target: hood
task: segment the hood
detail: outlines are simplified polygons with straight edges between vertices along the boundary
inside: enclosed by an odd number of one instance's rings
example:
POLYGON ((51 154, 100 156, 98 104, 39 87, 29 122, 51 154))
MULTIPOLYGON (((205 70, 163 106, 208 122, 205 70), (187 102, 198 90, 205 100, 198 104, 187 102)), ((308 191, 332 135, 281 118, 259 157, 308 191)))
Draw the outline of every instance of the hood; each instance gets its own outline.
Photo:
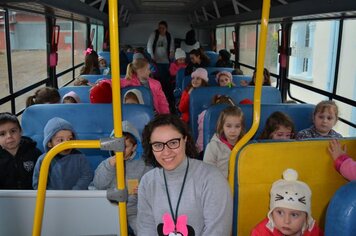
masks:
POLYGON ((140 90, 136 89, 131 89, 127 91, 126 92, 124 95, 124 101, 126 96, 127 96, 127 94, 131 92, 131 93, 135 94, 139 102, 139 104, 145 105, 144 104, 144 102, 142 94, 140 90))
POLYGON ((44 132, 43 147, 46 153, 49 149, 47 145, 47 144, 56 133, 61 130, 68 130, 72 132, 75 140, 77 136, 77 135, 74 130, 73 126, 67 121, 61 118, 57 117, 56 117, 49 120, 44 128, 44 132))

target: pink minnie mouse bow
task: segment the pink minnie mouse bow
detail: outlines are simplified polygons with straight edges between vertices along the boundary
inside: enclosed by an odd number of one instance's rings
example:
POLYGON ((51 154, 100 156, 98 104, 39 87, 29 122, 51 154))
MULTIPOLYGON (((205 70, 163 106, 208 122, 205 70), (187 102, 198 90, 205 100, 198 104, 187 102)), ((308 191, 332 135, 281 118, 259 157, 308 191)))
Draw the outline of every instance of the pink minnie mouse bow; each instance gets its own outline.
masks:
POLYGON ((87 48, 84 52, 85 57, 86 55, 90 55, 92 53, 93 49, 89 48, 87 48))
POLYGON ((170 214, 166 213, 165 213, 162 218, 163 222, 163 233, 164 235, 168 235, 171 233, 175 231, 175 228, 176 228, 176 231, 180 233, 184 236, 188 236, 187 221, 187 217, 186 215, 182 215, 178 217, 176 227, 175 227, 174 222, 170 214))

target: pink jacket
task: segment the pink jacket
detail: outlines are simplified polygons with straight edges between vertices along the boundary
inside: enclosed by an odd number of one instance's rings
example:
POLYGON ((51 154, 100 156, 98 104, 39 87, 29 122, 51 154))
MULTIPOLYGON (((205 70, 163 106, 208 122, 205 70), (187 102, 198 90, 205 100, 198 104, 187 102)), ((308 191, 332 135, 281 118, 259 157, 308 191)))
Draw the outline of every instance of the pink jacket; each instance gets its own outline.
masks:
MULTIPOLYGON (((283 236, 283 235, 279 230, 275 229, 273 229, 273 233, 266 225, 268 222, 268 217, 261 222, 252 230, 251 235, 252 236, 283 236)), ((315 223, 314 226, 311 231, 306 230, 302 235, 303 236, 321 236, 325 235, 323 233, 315 223)))
POLYGON ((350 157, 346 154, 342 154, 344 155, 340 155, 334 162, 334 165, 337 171, 343 176, 347 179, 351 181, 356 180, 356 161, 355 161, 350 157))
POLYGON ((177 73, 178 70, 182 68, 186 68, 187 64, 183 63, 185 64, 179 64, 175 62, 173 62, 170 64, 169 71, 171 76, 175 77, 177 73))
MULTIPOLYGON (((150 89, 152 93, 154 106, 155 109, 158 114, 166 114, 170 113, 169 106, 166 98, 161 86, 160 82, 154 79, 148 77, 148 81, 150 89)), ((120 80, 121 86, 122 88, 130 86, 142 86, 142 85, 137 77, 137 76, 134 75, 131 80, 126 79, 122 79, 120 80)))

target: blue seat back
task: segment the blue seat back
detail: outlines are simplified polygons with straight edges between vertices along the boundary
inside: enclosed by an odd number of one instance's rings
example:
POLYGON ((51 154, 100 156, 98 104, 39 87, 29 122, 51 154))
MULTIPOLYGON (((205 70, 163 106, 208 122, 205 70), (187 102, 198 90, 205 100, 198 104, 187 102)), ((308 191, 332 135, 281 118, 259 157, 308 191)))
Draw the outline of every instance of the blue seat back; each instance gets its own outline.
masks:
MULTIPOLYGON (((61 96, 61 98, 67 93, 71 91, 73 91, 78 94, 81 100, 81 103, 90 103, 90 98, 89 96, 91 87, 89 86, 67 86, 59 89, 59 92, 61 96)), ((130 87, 126 87, 121 89, 121 101, 124 101, 124 96, 127 91, 131 89, 136 89, 140 91, 142 95, 144 102, 144 104, 148 106, 153 107, 153 100, 151 91, 147 88, 143 86, 132 86, 130 87)))
POLYGON ((326 215, 325 236, 333 236, 338 235, 347 236, 351 236, 355 235, 356 229, 356 182, 354 181, 343 186, 335 193, 328 206, 326 215))
POLYGON ((75 92, 79 97, 81 99, 81 103, 90 103, 89 92, 91 88, 91 86, 67 86, 59 89, 59 91, 61 98, 61 102, 63 97, 66 93, 67 93, 71 91, 75 92))
POLYGON ((80 75, 80 77, 87 79, 89 82, 93 84, 100 79, 111 79, 111 75, 80 75))
MULTIPOLYGON (((43 144, 43 131, 46 124, 52 117, 60 117, 70 122, 73 126, 80 140, 95 140, 106 137, 109 137, 113 129, 113 121, 112 104, 42 104, 40 105, 34 105, 27 108, 22 115, 22 121, 23 135, 30 137, 37 142, 37 147, 42 151, 44 151, 43 144)), ((122 105, 122 119, 127 120, 133 124, 141 134, 144 127, 151 119, 154 114, 152 108, 144 105, 128 104, 122 105)), ((108 152, 95 149, 83 149, 82 152, 86 154, 93 168, 95 168, 104 158, 108 157, 108 152)))
POLYGON ((133 59, 134 52, 126 52, 127 60, 128 58, 128 63, 130 63, 134 60, 133 59))
MULTIPOLYGON (((269 116, 274 112, 278 111, 282 112, 286 114, 291 118, 294 123, 296 132, 306 128, 310 127, 313 123, 312 119, 315 106, 310 104, 261 104, 261 113, 260 124, 258 130, 256 131, 255 138, 258 138, 264 129, 265 123, 269 116)), ((225 104, 217 104, 209 107, 206 112, 204 117, 204 121, 203 142, 205 148, 216 131, 216 126, 218 118, 222 110, 229 106, 225 104)), ((245 126, 247 132, 252 126, 253 110, 253 105, 239 105, 244 113, 245 119, 245 126)))
POLYGON ((240 85, 242 80, 246 81, 248 84, 252 79, 252 77, 251 76, 243 75, 233 75, 233 83, 236 84, 234 85, 238 87, 242 86, 240 85))
POLYGON ((99 56, 103 57, 106 61, 108 66, 112 65, 111 64, 110 53, 109 51, 100 51, 99 53, 98 51, 98 56, 99 56))
MULTIPOLYGON (((248 86, 246 87, 235 87, 231 88, 225 87, 206 87, 195 89, 192 92, 190 96, 190 125, 192 129, 193 136, 196 140, 197 136, 197 122, 198 116, 202 111, 207 109, 211 104, 212 98, 216 95, 226 95, 231 97, 237 105, 241 100, 248 98, 247 99, 253 100, 254 90, 255 86, 248 86)), ((267 86, 263 86, 262 90, 261 103, 264 104, 272 103, 273 104, 282 102, 281 97, 280 91, 274 87, 267 86)))
MULTIPOLYGON (((251 80, 252 79, 251 76, 239 75, 233 75, 233 83, 234 83, 236 87, 241 87, 241 81, 243 80, 247 81, 248 84, 251 80)), ((209 79, 208 82, 209 86, 218 86, 218 84, 216 80, 216 75, 214 74, 215 75, 211 75, 207 78, 209 79)), ((191 81, 191 76, 184 76, 183 79, 182 85, 181 89, 184 90, 188 85, 191 81)))
POLYGON ((217 61, 219 56, 219 54, 214 51, 205 51, 205 53, 208 57, 210 59, 210 63, 209 66, 211 67, 215 67, 217 61))

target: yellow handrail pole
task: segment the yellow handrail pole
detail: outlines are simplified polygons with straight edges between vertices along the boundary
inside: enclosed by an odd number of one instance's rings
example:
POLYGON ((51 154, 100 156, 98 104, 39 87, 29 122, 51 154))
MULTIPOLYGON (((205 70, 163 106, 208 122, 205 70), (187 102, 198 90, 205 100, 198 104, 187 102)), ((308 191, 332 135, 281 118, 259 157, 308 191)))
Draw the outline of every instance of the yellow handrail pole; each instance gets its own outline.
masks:
MULTIPOLYGON (((117 137, 122 137, 122 126, 121 95, 120 91, 119 50, 119 42, 118 9, 118 5, 117 0, 109 0, 109 8, 108 6, 109 14, 110 46, 112 77, 113 110, 114 136, 117 137)), ((125 190, 125 173, 124 167, 123 152, 116 152, 116 164, 117 190, 125 190)), ((126 206, 126 202, 119 202, 119 213, 120 235, 124 236, 128 236, 127 223, 126 206)))
POLYGON ((35 210, 34 217, 34 221, 32 235, 37 236, 41 235, 42 224, 44 208, 46 192, 48 174, 50 163, 57 154, 63 151, 68 149, 89 148, 100 148, 100 140, 72 140, 74 141, 69 141, 61 143, 62 144, 57 145, 50 150, 48 152, 44 158, 41 164, 39 179, 35 210))
POLYGON ((260 37, 259 38, 259 46, 258 57, 256 78, 254 94, 253 113, 253 121, 252 126, 250 129, 243 137, 234 147, 232 151, 230 156, 229 169, 229 174, 228 178, 232 194, 234 194, 234 181, 236 161, 237 154, 242 147, 251 139, 257 130, 259 125, 260 120, 261 100, 261 96, 263 80, 263 73, 264 67, 265 53, 267 38, 268 26, 270 7, 270 0, 263 0, 260 37))

